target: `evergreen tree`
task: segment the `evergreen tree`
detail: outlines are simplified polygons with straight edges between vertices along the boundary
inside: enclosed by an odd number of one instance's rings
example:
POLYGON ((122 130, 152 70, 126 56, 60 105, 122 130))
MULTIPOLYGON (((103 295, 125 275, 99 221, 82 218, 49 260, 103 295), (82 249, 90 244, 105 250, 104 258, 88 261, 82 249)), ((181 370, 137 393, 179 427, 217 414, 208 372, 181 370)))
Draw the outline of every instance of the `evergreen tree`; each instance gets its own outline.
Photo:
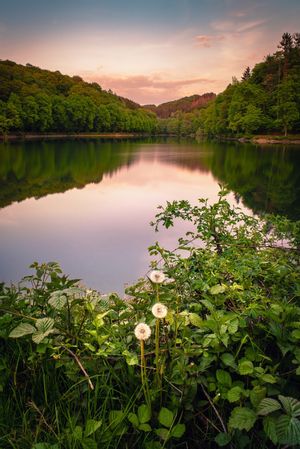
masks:
POLYGON ((251 71, 249 66, 247 66, 247 67, 243 73, 242 78, 243 81, 245 81, 249 79, 251 75, 251 71))

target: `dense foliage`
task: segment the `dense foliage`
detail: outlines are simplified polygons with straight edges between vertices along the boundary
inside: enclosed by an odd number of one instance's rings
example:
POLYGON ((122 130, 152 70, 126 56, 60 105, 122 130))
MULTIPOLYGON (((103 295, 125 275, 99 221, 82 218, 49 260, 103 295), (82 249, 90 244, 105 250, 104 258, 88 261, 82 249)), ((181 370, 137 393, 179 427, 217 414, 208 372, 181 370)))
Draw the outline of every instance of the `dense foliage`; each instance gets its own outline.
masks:
POLYGON ((57 264, 32 264, 35 274, 26 278, 17 286, 2 286, 0 300, 0 347, 2 356, 0 363, 0 448, 57 449, 136 448, 155 449, 184 447, 194 449, 227 446, 233 449, 289 447, 300 445, 300 352, 299 348, 300 330, 300 224, 276 217, 261 219, 247 216, 238 209, 232 209, 221 191, 218 203, 210 205, 203 199, 196 207, 185 201, 170 203, 157 214, 155 225, 172 226, 176 218, 190 221, 194 228, 179 243, 179 252, 170 252, 157 244, 150 248, 151 254, 160 257, 160 269, 128 289, 126 301, 115 295, 103 296, 79 286, 77 281, 64 276, 57 264), (135 334, 140 338, 142 329, 149 338, 138 341, 135 334), (165 307, 152 307, 159 302, 169 309, 165 317, 165 307), (146 323, 150 328, 143 325, 134 331, 137 323, 146 323))
POLYGON ((300 33, 290 34, 284 32, 277 51, 272 55, 268 55, 263 62, 256 64, 252 71, 247 66, 240 82, 234 77, 231 84, 208 105, 205 109, 187 114, 180 112, 165 120, 160 120, 160 126, 163 132, 183 135, 204 133, 213 136, 232 136, 249 135, 263 133, 277 133, 287 135, 288 132, 299 133, 300 129, 300 33))
POLYGON ((111 92, 106 92, 96 83, 87 83, 77 76, 70 77, 57 71, 53 72, 29 65, 24 66, 10 61, 0 61, 0 134, 29 132, 38 133, 54 132, 65 133, 96 132, 143 132, 152 133, 156 128, 156 116, 133 102, 115 95, 111 92))
POLYGON ((300 34, 296 33, 292 36, 288 33, 284 33, 278 49, 273 55, 268 55, 262 63, 256 64, 252 71, 247 67, 240 82, 235 79, 222 94, 218 95, 215 101, 207 108, 202 117, 203 122, 202 128, 206 133, 215 135, 230 134, 249 134, 265 132, 279 132, 287 135, 288 131, 299 132, 300 126, 300 34))
POLYGON ((199 109, 206 106, 210 101, 217 96, 213 93, 206 93, 202 95, 194 95, 185 97, 175 100, 163 103, 157 106, 153 105, 146 105, 143 107, 156 113, 159 118, 168 118, 178 112, 190 112, 196 109, 199 109))

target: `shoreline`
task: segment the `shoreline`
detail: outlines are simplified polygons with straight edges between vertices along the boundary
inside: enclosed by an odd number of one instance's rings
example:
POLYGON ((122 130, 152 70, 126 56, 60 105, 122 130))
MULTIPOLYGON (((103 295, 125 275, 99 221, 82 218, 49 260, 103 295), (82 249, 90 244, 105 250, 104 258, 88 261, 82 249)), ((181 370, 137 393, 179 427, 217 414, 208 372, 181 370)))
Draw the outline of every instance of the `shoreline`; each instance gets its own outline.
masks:
POLYGON ((123 133, 80 133, 78 134, 74 133, 70 134, 62 133, 57 133, 37 134, 31 133, 19 135, 15 134, 6 136, 0 135, 0 141, 19 140, 32 140, 55 139, 70 139, 93 138, 121 138, 144 137, 148 137, 149 135, 137 133, 123 133))
MULTIPOLYGON (((181 136, 173 134, 152 134, 138 133, 108 132, 106 133, 72 133, 68 134, 64 133, 54 133, 40 134, 30 133, 6 135, 7 136, 0 135, 0 142, 30 140, 44 140, 59 139, 81 139, 104 138, 114 138, 118 139, 129 138, 163 137, 184 137, 189 138, 192 136, 181 136)), ((300 135, 286 137, 278 135, 259 135, 251 137, 240 137, 218 136, 213 136, 209 137, 204 135, 200 137, 211 138, 221 141, 229 141, 243 143, 249 143, 257 145, 289 144, 296 145, 300 145, 300 135)))
POLYGON ((257 135, 259 136, 247 137, 234 137, 218 136, 214 136, 217 140, 222 141, 230 141, 242 143, 249 143, 259 145, 287 144, 291 144, 300 145, 300 136, 295 136, 295 138, 286 136, 286 137, 278 135, 257 135))

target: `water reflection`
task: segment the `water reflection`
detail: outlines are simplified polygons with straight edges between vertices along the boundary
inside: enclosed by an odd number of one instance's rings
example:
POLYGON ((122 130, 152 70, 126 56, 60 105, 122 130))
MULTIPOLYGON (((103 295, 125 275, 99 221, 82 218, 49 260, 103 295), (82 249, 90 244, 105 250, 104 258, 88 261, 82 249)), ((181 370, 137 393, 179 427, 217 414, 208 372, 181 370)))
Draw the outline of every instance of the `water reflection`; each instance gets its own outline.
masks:
MULTIPOLYGON (((299 153, 294 149, 270 148, 266 149, 232 144, 221 145, 211 142, 200 143, 183 141, 94 141, 45 142, 21 143, 0 145, 0 241, 0 281, 16 281, 26 274, 25 268, 34 260, 42 261, 57 260, 72 277, 82 277, 86 284, 101 291, 122 290, 123 284, 133 282, 147 271, 149 264, 147 247, 157 240, 172 250, 176 245, 176 234, 165 230, 156 235, 149 225, 155 214, 157 205, 173 199, 187 199, 194 202, 198 197, 207 197, 214 201, 217 197, 219 181, 226 182, 248 207, 256 211, 269 210, 299 218, 299 153)), ((183 233, 188 227, 182 223, 177 234, 183 233)))

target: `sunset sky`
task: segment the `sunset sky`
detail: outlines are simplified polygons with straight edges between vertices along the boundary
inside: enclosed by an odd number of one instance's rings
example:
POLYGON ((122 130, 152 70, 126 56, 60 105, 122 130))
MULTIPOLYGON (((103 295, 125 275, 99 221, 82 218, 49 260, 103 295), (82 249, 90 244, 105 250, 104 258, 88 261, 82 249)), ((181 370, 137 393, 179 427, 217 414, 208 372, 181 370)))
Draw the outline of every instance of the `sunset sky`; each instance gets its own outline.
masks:
POLYGON ((105 89, 111 89, 118 94, 132 99, 142 104, 151 103, 156 104, 196 93, 221 92, 235 75, 239 78, 247 65, 252 67, 266 55, 274 52, 283 32, 300 32, 300 0, 147 0, 0 0, 0 59, 8 59, 24 64, 28 63, 52 70, 58 70, 65 74, 82 76, 85 80, 98 82, 105 89))

